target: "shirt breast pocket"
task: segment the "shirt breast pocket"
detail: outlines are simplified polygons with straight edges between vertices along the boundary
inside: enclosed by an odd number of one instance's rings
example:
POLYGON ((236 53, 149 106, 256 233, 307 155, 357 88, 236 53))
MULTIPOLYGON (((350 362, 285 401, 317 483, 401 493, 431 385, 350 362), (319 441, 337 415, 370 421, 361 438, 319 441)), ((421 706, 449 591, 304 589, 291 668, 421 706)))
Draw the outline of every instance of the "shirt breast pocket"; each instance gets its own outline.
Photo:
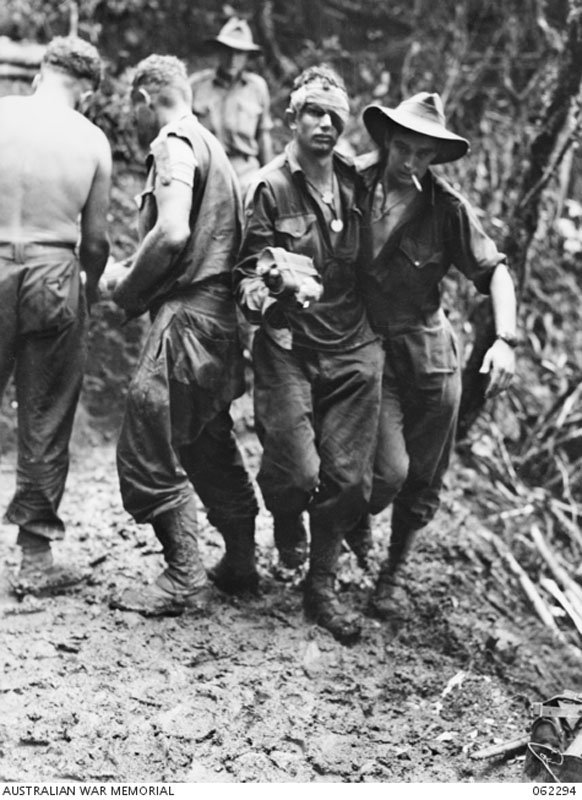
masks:
POLYGON ((250 101, 243 102, 239 100, 236 105, 236 118, 235 131, 240 134, 247 137, 251 140, 255 138, 257 132, 259 120, 261 115, 261 108, 257 103, 250 101))
POLYGON ((414 269, 423 270, 431 266, 437 267, 441 265, 443 258, 443 251, 439 248, 437 244, 412 238, 405 238, 401 243, 399 248, 414 269))
POLYGON ((308 213, 306 214, 287 216, 276 219, 274 225, 276 233, 276 246, 282 247, 288 251, 307 255, 315 259, 319 250, 314 232, 316 225, 316 215, 308 213))

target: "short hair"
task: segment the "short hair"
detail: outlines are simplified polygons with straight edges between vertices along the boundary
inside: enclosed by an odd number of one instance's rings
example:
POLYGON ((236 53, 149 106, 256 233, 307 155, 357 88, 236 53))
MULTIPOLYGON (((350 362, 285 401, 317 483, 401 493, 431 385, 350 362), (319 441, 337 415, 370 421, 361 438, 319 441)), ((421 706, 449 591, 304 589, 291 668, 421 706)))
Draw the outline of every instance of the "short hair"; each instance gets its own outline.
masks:
POLYGON ((94 89, 98 89, 102 76, 102 61, 96 48, 88 42, 76 36, 55 37, 47 47, 42 60, 42 64, 62 71, 79 80, 85 79, 90 81, 94 89))
POLYGON ((346 91, 346 87, 343 80, 333 68, 326 64, 317 65, 311 66, 302 71, 298 77, 294 80, 293 87, 293 91, 305 85, 314 81, 322 81, 346 91))
POLYGON ((134 90, 145 84, 153 88, 161 90, 168 87, 174 87, 183 89, 188 86, 188 77, 185 64, 175 56, 152 54, 138 63, 133 79, 132 86, 134 90))

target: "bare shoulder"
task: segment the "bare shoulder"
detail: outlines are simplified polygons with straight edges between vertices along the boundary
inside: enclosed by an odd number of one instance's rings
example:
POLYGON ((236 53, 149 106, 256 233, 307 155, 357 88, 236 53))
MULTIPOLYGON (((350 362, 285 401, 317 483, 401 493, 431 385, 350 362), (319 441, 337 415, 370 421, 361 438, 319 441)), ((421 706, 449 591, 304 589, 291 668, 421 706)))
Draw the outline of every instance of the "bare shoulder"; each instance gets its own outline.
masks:
POLYGON ((95 124, 78 112, 73 111, 75 123, 78 127, 78 131, 86 140, 88 147, 92 148, 95 155, 100 159, 111 159, 111 149, 110 144, 104 132, 95 124))
POLYGON ((28 98, 25 96, 5 95, 7 96, 0 97, 0 107, 8 107, 13 105, 17 105, 28 98))
POLYGON ((21 115, 26 114, 33 103, 31 96, 23 95, 8 95, 0 98, 0 109, 2 109, 2 118, 3 120, 15 118, 20 119, 21 115), (4 116, 6 115, 10 115, 10 117, 4 116))

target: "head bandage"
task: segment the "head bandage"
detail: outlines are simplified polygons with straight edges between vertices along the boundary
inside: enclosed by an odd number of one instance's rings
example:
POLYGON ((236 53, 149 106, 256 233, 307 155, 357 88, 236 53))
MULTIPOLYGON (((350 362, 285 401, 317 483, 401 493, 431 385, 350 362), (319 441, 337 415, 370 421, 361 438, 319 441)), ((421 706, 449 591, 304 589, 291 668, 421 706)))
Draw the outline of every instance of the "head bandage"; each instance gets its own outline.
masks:
POLYGON ((301 111, 307 103, 321 107, 324 111, 336 116, 341 121, 342 129, 346 124, 350 115, 350 111, 347 93, 341 88, 332 84, 326 80, 315 80, 301 86, 290 95, 289 109, 297 113, 301 111))

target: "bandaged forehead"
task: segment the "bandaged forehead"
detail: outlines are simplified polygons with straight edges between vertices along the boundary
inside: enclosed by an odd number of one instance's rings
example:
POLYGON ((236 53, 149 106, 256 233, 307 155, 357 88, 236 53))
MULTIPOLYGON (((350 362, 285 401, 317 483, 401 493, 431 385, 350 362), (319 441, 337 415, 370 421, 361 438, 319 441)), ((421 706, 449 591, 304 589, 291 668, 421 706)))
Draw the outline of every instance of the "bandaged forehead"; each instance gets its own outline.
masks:
POLYGON ((315 80, 300 87, 291 94, 289 107, 298 114, 308 104, 312 104, 322 108, 326 112, 339 118, 344 128, 348 120, 350 112, 347 94, 342 88, 335 86, 324 80, 315 80))

